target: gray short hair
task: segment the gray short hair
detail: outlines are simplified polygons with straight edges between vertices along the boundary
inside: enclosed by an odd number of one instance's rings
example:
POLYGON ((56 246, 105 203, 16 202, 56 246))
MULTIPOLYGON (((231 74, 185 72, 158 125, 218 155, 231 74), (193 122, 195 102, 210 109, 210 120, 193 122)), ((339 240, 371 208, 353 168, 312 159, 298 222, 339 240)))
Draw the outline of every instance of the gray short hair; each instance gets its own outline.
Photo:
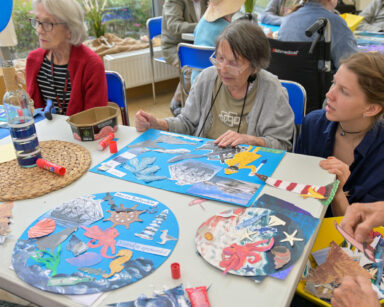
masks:
POLYGON ((267 38, 263 31, 258 25, 246 20, 236 20, 226 27, 216 40, 216 51, 222 40, 227 40, 235 57, 236 58, 240 56, 248 60, 253 68, 258 70, 262 68, 264 69, 268 67, 270 59, 270 46, 267 38))
POLYGON ((74 45, 78 45, 87 39, 87 28, 84 21, 84 16, 83 11, 79 3, 75 0, 33 0, 32 4, 33 10, 36 10, 37 5, 41 3, 47 12, 53 16, 58 20, 56 21, 65 23, 67 27, 71 33, 70 43, 74 45))

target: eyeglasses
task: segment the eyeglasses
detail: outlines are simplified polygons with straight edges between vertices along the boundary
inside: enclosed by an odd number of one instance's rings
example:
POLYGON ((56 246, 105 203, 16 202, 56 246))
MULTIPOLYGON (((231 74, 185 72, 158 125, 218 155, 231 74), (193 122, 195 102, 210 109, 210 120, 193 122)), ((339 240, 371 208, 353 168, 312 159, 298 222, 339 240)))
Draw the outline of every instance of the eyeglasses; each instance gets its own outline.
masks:
POLYGON ((38 20, 31 18, 30 19, 30 23, 33 28, 36 29, 39 27, 37 26, 41 26, 43 30, 47 32, 51 32, 53 29, 54 25, 62 24, 66 24, 64 23, 59 23, 45 22, 41 22, 38 20))
POLYGON ((243 67, 239 67, 239 65, 227 64, 224 64, 224 60, 226 59, 222 59, 220 58, 218 59, 215 57, 216 53, 215 51, 210 57, 209 59, 212 64, 218 69, 222 69, 224 65, 226 66, 226 69, 229 74, 234 75, 239 75, 246 70, 249 66, 249 65, 244 64, 244 66, 243 67))

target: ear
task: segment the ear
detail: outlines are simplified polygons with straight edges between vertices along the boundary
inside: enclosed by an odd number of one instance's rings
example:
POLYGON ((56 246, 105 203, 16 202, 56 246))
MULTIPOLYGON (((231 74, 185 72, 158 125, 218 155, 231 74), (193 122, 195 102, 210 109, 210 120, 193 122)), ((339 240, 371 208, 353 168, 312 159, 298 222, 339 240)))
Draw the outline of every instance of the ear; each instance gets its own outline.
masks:
POLYGON ((363 114, 364 117, 373 117, 380 113, 382 111, 383 107, 380 105, 375 103, 373 104, 369 104, 366 108, 365 112, 363 114))

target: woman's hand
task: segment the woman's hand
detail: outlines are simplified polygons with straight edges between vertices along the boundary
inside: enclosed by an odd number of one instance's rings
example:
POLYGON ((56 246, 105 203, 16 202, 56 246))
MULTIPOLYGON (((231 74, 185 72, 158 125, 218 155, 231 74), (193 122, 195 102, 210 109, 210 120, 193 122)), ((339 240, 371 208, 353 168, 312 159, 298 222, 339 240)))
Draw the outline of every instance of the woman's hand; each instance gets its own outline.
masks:
POLYGON ((331 174, 335 174, 340 182, 338 188, 331 205, 332 212, 334 216, 344 216, 345 212, 349 205, 348 200, 343 190, 343 188, 350 175, 349 166, 340 160, 332 156, 320 162, 320 166, 331 174))
POLYGON ((381 306, 379 302, 378 297, 374 290, 372 288, 370 280, 367 278, 360 276, 350 277, 352 276, 345 276, 340 286, 334 290, 333 297, 331 301, 332 306, 337 307, 358 307, 362 306, 371 307, 377 307, 381 306))
POLYGON ((136 128, 138 132, 143 132, 151 128, 160 130, 164 130, 168 131, 169 127, 168 128, 168 124, 165 120, 159 119, 158 119, 149 113, 142 111, 144 110, 139 110, 136 114, 135 118, 135 122, 136 128))
POLYGON ((336 158, 331 156, 326 159, 321 161, 320 164, 321 167, 326 170, 330 173, 336 175, 338 180, 340 181, 339 188, 340 190, 344 186, 350 175, 350 173, 349 166, 340 160, 336 158))
POLYGON ((231 146, 234 147, 240 144, 246 144, 256 146, 265 146, 265 142, 263 138, 261 138, 245 134, 241 134, 231 130, 227 130, 227 131, 215 140, 215 144, 216 144, 221 147, 231 146))

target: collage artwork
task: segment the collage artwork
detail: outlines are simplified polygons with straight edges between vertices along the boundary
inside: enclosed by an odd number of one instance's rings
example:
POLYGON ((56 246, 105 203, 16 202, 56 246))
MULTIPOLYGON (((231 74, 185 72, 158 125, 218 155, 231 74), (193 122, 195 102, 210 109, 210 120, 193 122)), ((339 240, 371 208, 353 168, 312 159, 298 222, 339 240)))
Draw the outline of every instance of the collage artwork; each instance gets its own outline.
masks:
POLYGON ((63 294, 87 294, 103 292, 119 288, 135 282, 150 274, 155 270, 165 261, 175 248, 179 234, 178 223, 172 211, 160 202, 145 196, 123 192, 112 192, 84 196, 65 202, 41 216, 27 228, 16 243, 13 254, 12 263, 16 273, 22 280, 42 290, 63 294))
POLYGON ((270 176, 274 171, 284 156, 285 151, 266 148, 240 145, 242 146, 220 148, 212 140, 150 129, 124 148, 100 164, 91 169, 92 172, 150 186, 161 189, 236 204, 241 206, 248 207, 253 203, 266 183, 255 174, 270 176))

